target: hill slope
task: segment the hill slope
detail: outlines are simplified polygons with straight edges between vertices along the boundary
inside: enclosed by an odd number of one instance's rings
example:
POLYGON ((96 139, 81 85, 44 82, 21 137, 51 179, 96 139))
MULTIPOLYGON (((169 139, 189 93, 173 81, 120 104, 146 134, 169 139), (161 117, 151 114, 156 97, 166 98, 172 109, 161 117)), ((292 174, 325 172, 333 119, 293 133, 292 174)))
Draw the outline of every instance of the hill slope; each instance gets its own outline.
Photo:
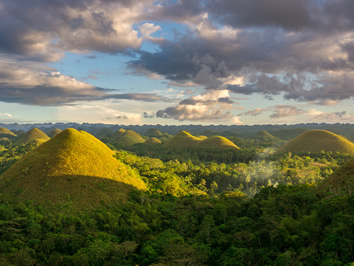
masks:
POLYGON ((20 137, 19 139, 14 142, 14 145, 18 145, 27 144, 32 142, 38 144, 40 144, 50 139, 46 134, 37 128, 33 128, 20 137))
POLYGON ((151 137, 161 137, 163 135, 162 132, 155 128, 151 128, 147 130, 145 134, 146 136, 151 137))
POLYGON ((196 137, 185 131, 181 131, 178 133, 173 137, 166 143, 166 146, 176 148, 181 148, 195 146, 202 140, 200 138, 196 137))
POLYGON ((340 136, 328 131, 322 130, 309 130, 296 137, 281 147, 275 154, 280 154, 289 152, 296 153, 306 153, 304 152, 318 153, 322 151, 328 152, 330 151, 334 152, 338 152, 350 154, 354 154, 354 144, 340 136))
POLYGON ((51 131, 48 135, 51 139, 52 138, 54 137, 61 132, 63 131, 57 128, 56 128, 52 130, 51 131))
POLYGON ((160 144, 162 143, 160 139, 159 141, 159 139, 155 137, 152 137, 148 139, 143 143, 150 145, 160 144))
POLYGON ((130 130, 127 130, 117 139, 116 144, 117 144, 121 146, 130 146, 138 143, 142 143, 145 141, 139 134, 134 131, 130 130))
POLYGON ((260 130, 262 131, 257 132, 256 137, 262 139, 266 140, 270 140, 274 139, 274 136, 272 135, 268 132, 264 130, 260 130))
POLYGON ((9 138, 13 138, 16 137, 16 134, 6 128, 0 128, 0 138, 3 137, 9 138))
POLYGON ((6 192, 19 200, 32 200, 42 205, 58 205, 58 203, 66 203, 71 202, 77 207, 88 207, 98 205, 101 201, 108 202, 125 199, 129 191, 134 187, 138 189, 145 190, 147 185, 138 177, 124 164, 113 157, 114 152, 100 141, 88 133, 83 131, 80 132, 74 129, 66 129, 55 137, 37 148, 25 156, 1 176, 0 181, 0 191, 6 192))
POLYGON ((207 148, 226 149, 239 149, 233 142, 226 138, 221 136, 214 136, 205 139, 198 143, 198 146, 203 148, 207 148))

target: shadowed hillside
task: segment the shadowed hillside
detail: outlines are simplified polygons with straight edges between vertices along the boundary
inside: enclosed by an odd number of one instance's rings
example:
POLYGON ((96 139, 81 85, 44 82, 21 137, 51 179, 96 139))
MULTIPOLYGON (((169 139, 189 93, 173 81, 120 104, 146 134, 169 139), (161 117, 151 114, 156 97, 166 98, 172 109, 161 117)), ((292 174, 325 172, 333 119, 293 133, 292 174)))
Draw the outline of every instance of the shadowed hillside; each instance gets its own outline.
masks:
POLYGON ((121 136, 126 132, 126 130, 122 128, 120 128, 120 129, 114 132, 113 134, 113 138, 116 139, 117 139, 121 136))
POLYGON ((268 132, 264 130, 260 130, 262 131, 257 132, 256 137, 262 139, 266 140, 270 140, 274 139, 274 136, 272 135, 268 132))
POLYGON ((63 131, 57 128, 56 128, 50 132, 48 136, 51 138, 55 137, 55 136, 61 132, 63 131))
POLYGON ((340 136, 328 131, 322 130, 309 130, 296 137, 281 147, 275 154, 280 154, 289 152, 296 153, 305 153, 309 152, 314 153, 318 153, 322 151, 329 152, 337 152, 349 154, 354 154, 354 144, 340 136))
POLYGON ((19 139, 14 142, 14 145, 19 145, 31 143, 40 144, 50 139, 46 134, 37 128, 33 128, 20 137, 19 139))
POLYGON ((20 200, 32 200, 43 205, 47 205, 72 202, 76 206, 87 207, 96 206, 101 202, 110 202, 118 200, 124 200, 132 187, 143 190, 147 189, 145 183, 124 164, 113 157, 114 152, 100 141, 88 133, 83 131, 80 132, 74 129, 66 129, 55 137, 29 153, 2 175, 0 179, 0 190, 8 193, 20 200))
POLYGON ((147 130, 145 134, 146 136, 151 137, 161 137, 163 135, 162 132, 155 128, 151 128, 147 130))

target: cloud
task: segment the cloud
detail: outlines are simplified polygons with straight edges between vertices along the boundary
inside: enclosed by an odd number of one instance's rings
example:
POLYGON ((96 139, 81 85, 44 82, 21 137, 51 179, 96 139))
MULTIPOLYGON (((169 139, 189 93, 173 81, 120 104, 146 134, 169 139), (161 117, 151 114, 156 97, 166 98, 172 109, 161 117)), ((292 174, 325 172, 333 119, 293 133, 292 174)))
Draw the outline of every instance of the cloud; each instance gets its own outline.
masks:
POLYGON ((258 116, 259 115, 264 112, 270 110, 267 108, 256 108, 256 109, 242 113, 242 115, 258 116))
POLYGON ((64 75, 58 72, 52 71, 42 71, 28 67, 12 63, 0 62, 0 102, 19 103, 31 105, 57 105, 77 102, 78 101, 88 101, 110 99, 130 100, 151 102, 158 101, 167 101, 167 98, 151 93, 128 93, 114 94, 109 90, 93 86, 87 83, 79 81, 72 77, 64 75))
POLYGON ((2 37, 0 43, 0 52, 16 55, 22 55, 34 59, 44 61, 56 61, 63 56, 63 51, 82 52, 96 51, 113 54, 125 52, 129 49, 138 49, 142 43, 142 39, 139 35, 134 25, 141 20, 146 8, 153 5, 153 1, 109 1, 105 0, 63 1, 52 1, 38 0, 30 2, 22 2, 7 0, 3 0, 0 12, 0 34, 2 37))
POLYGON ((160 37, 156 37, 150 36, 154 33, 161 30, 161 28, 159 25, 155 25, 151 23, 144 23, 138 27, 143 39, 148 40, 152 42, 157 43, 164 41, 164 38, 160 37))
POLYGON ((321 114, 317 115, 311 119, 312 121, 323 122, 337 122, 335 123, 342 122, 348 122, 346 123, 352 122, 350 123, 354 122, 354 115, 349 114, 348 115, 346 111, 341 111, 343 112, 336 112, 328 113, 322 112, 321 114))
POLYGON ((177 120, 183 121, 187 120, 192 121, 216 121, 220 120, 224 121, 234 118, 230 111, 226 111, 232 108, 231 100, 229 97, 227 90, 211 90, 202 94, 188 98, 179 102, 179 104, 175 106, 165 108, 165 109, 157 111, 156 116, 160 118, 176 119, 177 120))
POLYGON ((270 115, 270 118, 278 118, 291 116, 295 116, 300 115, 306 113, 306 111, 297 108, 293 106, 285 105, 276 105, 278 106, 274 106, 274 113, 270 115))

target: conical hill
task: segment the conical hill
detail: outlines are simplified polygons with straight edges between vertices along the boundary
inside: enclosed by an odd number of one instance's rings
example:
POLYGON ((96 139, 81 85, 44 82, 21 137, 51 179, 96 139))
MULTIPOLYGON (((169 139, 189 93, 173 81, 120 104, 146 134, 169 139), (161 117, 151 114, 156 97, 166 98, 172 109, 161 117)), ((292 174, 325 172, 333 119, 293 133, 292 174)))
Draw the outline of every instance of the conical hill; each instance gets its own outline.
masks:
POLYGON ((118 139, 116 142, 118 145, 123 146, 130 146, 138 143, 142 143, 145 141, 139 134, 134 131, 130 130, 126 130, 118 139))
POLYGON ((205 139, 198 143, 199 147, 206 148, 226 149, 238 149, 240 148, 233 143, 233 142, 226 138, 221 136, 214 136, 205 139))
POLYGON ((161 137, 163 135, 162 132, 155 128, 151 128, 147 130, 145 134, 146 136, 151 137, 161 137))
POLYGON ((266 140, 270 140, 274 139, 274 136, 272 135, 268 132, 264 130, 260 130, 262 131, 257 132, 256 137, 262 139, 266 140))
POLYGON ((16 134, 6 128, 0 128, 0 138, 5 137, 3 138, 8 138, 10 139, 16 137, 16 134))
POLYGON ((52 130, 51 131, 48 135, 51 139, 52 138, 54 137, 61 132, 63 131, 57 128, 56 128, 52 130))
POLYGON ((42 143, 49 140, 50 139, 44 132, 37 128, 33 128, 20 137, 19 139, 14 142, 14 145, 19 145, 31 143, 41 144, 42 143))
POLYGON ((186 147, 195 146, 202 140, 197 137, 196 137, 185 131, 181 131, 178 133, 173 137, 166 143, 166 146, 177 148, 182 148, 186 147))
POLYGON ((31 200, 42 205, 57 205, 63 203, 71 203, 76 207, 90 208, 92 206, 96 206, 102 202, 124 201, 128 193, 133 187, 142 190, 146 189, 145 183, 127 166, 113 157, 114 153, 103 143, 88 133, 83 131, 78 131, 74 129, 66 129, 55 137, 40 146, 26 155, 0 177, 0 191, 13 196, 19 200, 31 200))
POLYGON ((323 130, 309 130, 296 137, 281 147, 275 154, 280 154, 289 152, 296 153, 308 153, 306 152, 315 153, 320 153, 321 151, 330 152, 337 152, 349 154, 354 154, 354 144, 342 137, 331 132, 323 130))
POLYGON ((155 137, 152 137, 148 139, 143 143, 150 145, 160 144, 162 143, 160 139, 159 141, 159 139, 155 137))
POLYGON ((120 129, 114 132, 113 137, 113 138, 117 139, 123 135, 126 131, 125 129, 121 128, 120 129))

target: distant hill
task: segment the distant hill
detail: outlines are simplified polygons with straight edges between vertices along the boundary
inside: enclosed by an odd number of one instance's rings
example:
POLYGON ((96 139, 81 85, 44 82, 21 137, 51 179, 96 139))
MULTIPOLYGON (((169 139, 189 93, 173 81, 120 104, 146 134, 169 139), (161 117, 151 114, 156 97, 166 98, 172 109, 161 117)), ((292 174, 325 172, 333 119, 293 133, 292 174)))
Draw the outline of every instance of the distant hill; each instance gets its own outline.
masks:
POLYGON ((145 134, 146 136, 151 137, 160 137, 164 134, 161 131, 155 128, 151 128, 149 129, 145 132, 145 134))
POLYGON ((305 153, 309 152, 314 153, 318 153, 322 151, 328 152, 330 151, 350 154, 354 154, 354 144, 342 137, 331 132, 323 130, 309 130, 296 137, 281 147, 275 154, 280 154, 289 152, 296 153, 305 153))
POLYGON ((207 139, 209 137, 202 135, 201 135, 197 137, 201 140, 207 139))
POLYGON ((114 136, 112 135, 114 134, 113 130, 107 127, 105 127, 103 128, 96 133, 95 136, 99 138, 108 137, 114 136))
POLYGON ((37 128, 33 128, 20 137, 19 139, 14 142, 14 145, 19 145, 31 143, 40 144, 50 139, 46 134, 37 128))
POLYGON ((208 138, 204 136, 196 137, 185 131, 182 131, 178 133, 165 144, 169 147, 180 148, 190 147, 209 148, 234 149, 239 149, 233 142, 226 138, 225 137, 217 136, 210 137, 208 138))
POLYGON ((8 139, 15 138, 16 136, 16 134, 6 128, 0 128, 0 138, 10 138, 8 139))
POLYGON ((180 148, 195 146, 202 140, 197 137, 196 137, 185 131, 180 131, 165 144, 165 145, 169 147, 180 148))
POLYGON ((142 143, 146 141, 137 133, 131 130, 127 130, 116 140, 116 144, 122 146, 130 146, 138 143, 142 143))
POLYGON ((205 139, 198 143, 198 146, 204 148, 209 148, 228 149, 239 149, 233 142, 226 138, 221 136, 214 136, 205 139))
POLYGON ((268 132, 264 130, 262 130, 256 133, 256 138, 258 138, 266 140, 270 140, 274 139, 274 136, 268 132))
POLYGON ((274 131, 269 131, 269 133, 273 136, 278 137, 282 139, 289 140, 296 137, 297 136, 308 130, 304 128, 295 128, 293 129, 282 129, 274 131))
POLYGON ((159 141, 159 139, 155 137, 152 137, 148 139, 143 143, 150 145, 160 144, 162 143, 160 139, 159 141))
POLYGON ((122 128, 120 128, 120 129, 113 133, 113 138, 116 139, 117 139, 121 136, 126 132, 126 130, 122 128))
POLYGON ((13 196, 15 200, 31 200, 42 205, 72 204, 74 208, 88 208, 99 205, 102 202, 125 201, 127 194, 132 188, 146 190, 146 184, 127 166, 113 157, 114 152, 96 138, 86 132, 73 129, 67 129, 23 157, 21 160, 16 163, 0 177, 0 191, 13 196))
POLYGON ((54 137, 61 132, 63 131, 57 128, 54 129, 47 135, 51 138, 53 138, 54 137))

